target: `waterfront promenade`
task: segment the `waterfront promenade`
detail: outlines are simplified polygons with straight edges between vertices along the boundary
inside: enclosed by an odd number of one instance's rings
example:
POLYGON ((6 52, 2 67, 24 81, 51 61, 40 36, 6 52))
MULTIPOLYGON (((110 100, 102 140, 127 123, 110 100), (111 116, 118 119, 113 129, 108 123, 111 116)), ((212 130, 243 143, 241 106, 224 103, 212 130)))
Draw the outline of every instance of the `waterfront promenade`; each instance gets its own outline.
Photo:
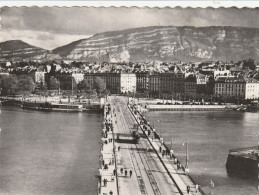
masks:
POLYGON ((170 150, 164 145, 162 140, 148 124, 138 111, 134 105, 128 103, 126 97, 120 97, 110 96, 106 104, 104 114, 104 125, 102 143, 102 153, 100 174, 101 178, 98 187, 99 194, 104 195, 116 194, 125 195, 131 194, 138 195, 146 194, 149 195, 155 195, 159 194, 163 195, 170 194, 203 194, 200 190, 184 168, 170 150), (141 135, 138 143, 132 143, 129 137, 133 131, 137 131, 141 135), (128 138, 130 140, 122 142, 117 139, 119 135, 128 138), (106 178, 108 180, 107 185, 103 182, 106 178))

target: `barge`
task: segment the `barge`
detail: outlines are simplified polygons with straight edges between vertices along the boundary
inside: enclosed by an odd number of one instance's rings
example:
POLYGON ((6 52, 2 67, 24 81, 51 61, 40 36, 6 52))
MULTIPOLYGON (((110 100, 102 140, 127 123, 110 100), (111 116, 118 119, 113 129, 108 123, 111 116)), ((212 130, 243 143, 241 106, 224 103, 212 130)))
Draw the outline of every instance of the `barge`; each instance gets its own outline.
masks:
POLYGON ((258 179, 259 155, 258 157, 259 151, 259 146, 254 146, 252 147, 242 148, 230 150, 228 156, 226 164, 226 168, 228 176, 234 176, 251 179, 258 179))

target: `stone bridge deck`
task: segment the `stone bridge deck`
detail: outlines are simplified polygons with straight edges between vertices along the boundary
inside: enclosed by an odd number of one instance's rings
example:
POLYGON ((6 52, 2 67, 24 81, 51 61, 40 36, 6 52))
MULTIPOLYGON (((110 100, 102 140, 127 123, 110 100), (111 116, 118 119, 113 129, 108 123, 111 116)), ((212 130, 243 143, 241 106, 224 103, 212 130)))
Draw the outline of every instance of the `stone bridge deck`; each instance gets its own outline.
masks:
POLYGON ((196 186, 194 182, 185 170, 180 168, 175 163, 175 157, 169 154, 166 155, 161 153, 161 142, 158 136, 154 136, 155 132, 152 132, 152 128, 149 126, 151 133, 149 137, 144 131, 143 119, 139 112, 132 106, 127 104, 125 97, 119 97, 111 96, 105 108, 105 112, 107 112, 107 105, 110 110, 109 114, 105 113, 106 121, 108 120, 112 125, 112 131, 106 132, 108 137, 112 138, 112 142, 108 142, 108 144, 104 144, 103 150, 105 150, 107 155, 102 158, 111 158, 107 170, 100 169, 101 179, 99 194, 104 195, 112 195, 116 194, 123 195, 155 195, 188 194, 204 194, 200 189, 196 190, 196 186), (138 126, 138 131, 140 134, 140 139, 138 143, 128 142, 119 142, 116 138, 116 134, 125 134, 129 135, 133 131, 137 130, 132 128, 138 126), (102 180, 106 177, 112 178, 105 187, 102 180), (187 186, 191 187, 189 193, 187 191, 187 186), (116 170, 116 174, 114 176, 114 170, 116 170))

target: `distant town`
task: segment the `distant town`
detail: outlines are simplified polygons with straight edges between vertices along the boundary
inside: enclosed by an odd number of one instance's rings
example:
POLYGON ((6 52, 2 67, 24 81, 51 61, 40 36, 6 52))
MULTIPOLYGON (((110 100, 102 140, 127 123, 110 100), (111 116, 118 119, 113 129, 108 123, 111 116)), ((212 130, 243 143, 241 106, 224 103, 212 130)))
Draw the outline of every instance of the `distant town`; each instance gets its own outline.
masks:
POLYGON ((119 94, 130 95, 136 97, 155 98, 176 100, 187 101, 201 104, 205 102, 234 103, 238 104, 258 100, 259 96, 259 63, 251 59, 235 62, 212 61, 202 62, 183 62, 179 61, 171 62, 145 62, 135 63, 131 62, 111 63, 106 62, 96 63, 77 61, 19 61, 15 62, 9 61, 1 62, 0 76, 1 84, 1 96, 14 96, 21 95, 25 97, 31 94, 49 96, 59 95, 68 96, 75 95, 79 98, 82 96, 92 97, 103 96, 111 94, 119 94))

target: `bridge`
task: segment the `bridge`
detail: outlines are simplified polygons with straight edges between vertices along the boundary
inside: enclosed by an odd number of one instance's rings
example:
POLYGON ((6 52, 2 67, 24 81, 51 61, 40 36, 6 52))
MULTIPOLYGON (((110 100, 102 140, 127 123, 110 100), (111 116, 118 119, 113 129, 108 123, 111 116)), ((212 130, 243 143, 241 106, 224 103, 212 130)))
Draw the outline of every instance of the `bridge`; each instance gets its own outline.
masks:
POLYGON ((138 110, 137 106, 130 102, 124 97, 110 96, 104 108, 104 118, 103 131, 102 146, 100 158, 101 163, 100 174, 100 179, 98 183, 98 194, 105 195, 147 195, 196 194, 205 194, 197 183, 193 179, 189 173, 188 167, 182 165, 174 154, 163 141, 163 140, 149 124, 149 123, 141 114, 138 110), (138 135, 134 139, 133 134, 138 135))

